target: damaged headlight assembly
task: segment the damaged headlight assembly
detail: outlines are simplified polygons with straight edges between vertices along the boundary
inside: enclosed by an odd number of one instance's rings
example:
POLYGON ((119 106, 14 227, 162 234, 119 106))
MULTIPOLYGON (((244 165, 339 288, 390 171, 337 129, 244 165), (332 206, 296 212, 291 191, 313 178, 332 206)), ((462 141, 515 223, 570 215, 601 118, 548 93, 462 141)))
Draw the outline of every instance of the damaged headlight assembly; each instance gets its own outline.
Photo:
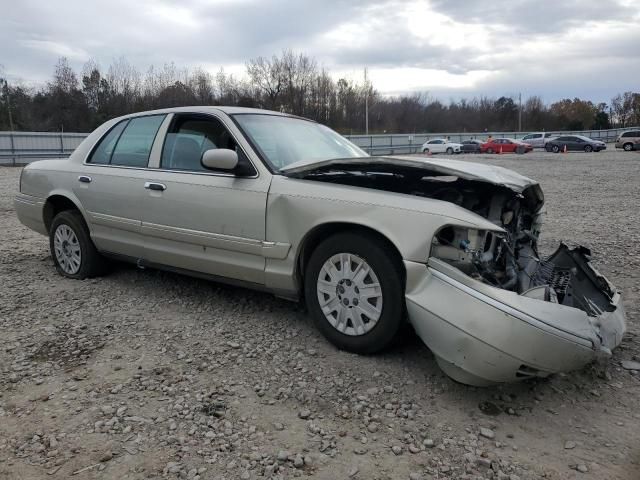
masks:
POLYGON ((453 225, 447 225, 439 230, 432 240, 430 256, 446 262, 473 278, 503 289, 512 290, 517 284, 517 267, 515 255, 507 240, 507 234, 500 231, 481 230, 453 225))

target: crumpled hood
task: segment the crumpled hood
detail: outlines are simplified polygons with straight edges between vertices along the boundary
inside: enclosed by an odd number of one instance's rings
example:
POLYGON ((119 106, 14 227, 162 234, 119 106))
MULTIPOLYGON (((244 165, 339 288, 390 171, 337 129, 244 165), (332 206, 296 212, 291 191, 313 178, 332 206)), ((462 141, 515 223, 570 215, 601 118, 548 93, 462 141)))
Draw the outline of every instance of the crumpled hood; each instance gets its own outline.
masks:
POLYGON ((314 171, 341 169, 352 171, 365 167, 370 171, 383 171, 388 168, 424 170, 445 175, 450 175, 465 179, 485 182, 506 187, 517 193, 532 195, 540 206, 544 201, 544 197, 538 182, 506 168, 485 164, 458 160, 427 157, 405 156, 390 157, 378 156, 353 158, 335 159, 320 161, 303 161, 297 162, 281 169, 282 174, 292 177, 302 177, 314 171))

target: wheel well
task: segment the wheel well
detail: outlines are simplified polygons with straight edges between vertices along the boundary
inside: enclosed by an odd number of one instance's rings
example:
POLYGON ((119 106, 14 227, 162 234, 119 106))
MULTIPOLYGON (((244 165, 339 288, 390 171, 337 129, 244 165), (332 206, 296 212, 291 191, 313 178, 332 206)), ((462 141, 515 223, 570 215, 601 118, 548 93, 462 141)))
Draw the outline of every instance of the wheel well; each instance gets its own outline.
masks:
POLYGON ((66 210, 74 210, 79 211, 78 207, 67 197, 60 195, 53 195, 47 199, 43 211, 43 218, 46 229, 49 230, 54 217, 59 213, 66 210))
MULTIPOLYGON (((304 287, 304 272, 307 263, 312 253, 321 242, 328 237, 337 233, 352 232, 370 236, 377 239, 386 245, 394 260, 402 277, 403 285, 406 279, 406 271, 402 260, 402 256, 396 246, 384 235, 372 228, 356 224, 336 222, 321 225, 316 227, 306 234, 299 249, 296 264, 296 276, 301 293, 304 287)), ((301 298, 305 297, 302 294, 301 298)))

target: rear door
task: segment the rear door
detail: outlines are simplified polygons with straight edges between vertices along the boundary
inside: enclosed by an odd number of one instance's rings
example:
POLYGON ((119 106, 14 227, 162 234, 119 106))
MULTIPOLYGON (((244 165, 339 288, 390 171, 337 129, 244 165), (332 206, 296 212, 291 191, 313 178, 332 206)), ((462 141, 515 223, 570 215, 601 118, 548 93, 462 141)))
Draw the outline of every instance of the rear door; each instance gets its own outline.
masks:
POLYGON ((429 142, 429 148, 432 153, 443 153, 444 151, 443 145, 443 141, 441 140, 433 140, 429 142))
POLYGON ((157 167, 146 171, 144 197, 144 213, 142 219, 142 231, 145 238, 145 258, 151 263, 264 285, 265 252, 265 219, 267 195, 271 176, 259 173, 236 138, 240 133, 226 116, 180 113, 173 116, 166 134, 157 167), (234 171, 210 171, 201 165, 203 151, 216 148, 235 149, 240 158, 240 167, 234 171))
POLYGON ((148 115, 123 120, 110 129, 92 151, 82 169, 82 174, 78 175, 74 191, 86 211, 91 228, 92 239, 99 250, 137 259, 141 258, 143 253, 143 239, 141 235, 141 222, 143 211, 144 190, 143 186, 149 159, 156 136, 167 115, 148 115))
POLYGON ((567 142, 567 149, 571 151, 581 151, 583 150, 585 145, 585 141, 580 138, 575 136, 571 136, 567 142))
POLYGON ((542 146, 542 134, 532 134, 528 135, 523 138, 523 142, 527 143, 533 146, 533 147, 537 147, 542 146))
POLYGON ((516 145, 515 143, 510 140, 506 139, 503 139, 502 144, 503 152, 507 153, 511 153, 515 151, 516 145))

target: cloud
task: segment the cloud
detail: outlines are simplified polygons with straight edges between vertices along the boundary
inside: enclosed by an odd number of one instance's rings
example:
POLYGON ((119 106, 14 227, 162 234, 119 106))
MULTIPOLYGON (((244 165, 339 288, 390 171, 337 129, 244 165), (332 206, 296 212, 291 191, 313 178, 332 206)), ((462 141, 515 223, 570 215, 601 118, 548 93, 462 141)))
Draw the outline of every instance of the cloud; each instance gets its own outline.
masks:
POLYGON ((56 42, 47 40, 21 40, 20 44, 28 48, 39 50, 58 56, 58 57, 63 56, 73 60, 87 61, 90 57, 88 53, 83 49, 79 48, 75 48, 71 46, 56 42))
POLYGON ((385 94, 425 90, 436 96, 500 95, 518 92, 543 95, 548 100, 578 95, 605 101, 617 92, 636 88, 640 73, 639 28, 640 13, 634 0, 495 0, 491 2, 472 0, 281 0, 276 3, 256 0, 183 0, 178 3, 168 0, 113 0, 49 2, 44 0, 25 0, 13 3, 0 17, 0 56, 8 76, 39 84, 48 79, 59 56, 66 56, 77 70, 90 57, 104 66, 123 56, 144 72, 151 63, 159 66, 172 61, 181 67, 204 66, 214 72, 220 67, 237 72, 249 58, 278 54, 285 48, 310 54, 335 74, 352 73, 359 76, 366 65, 377 88, 385 94))

